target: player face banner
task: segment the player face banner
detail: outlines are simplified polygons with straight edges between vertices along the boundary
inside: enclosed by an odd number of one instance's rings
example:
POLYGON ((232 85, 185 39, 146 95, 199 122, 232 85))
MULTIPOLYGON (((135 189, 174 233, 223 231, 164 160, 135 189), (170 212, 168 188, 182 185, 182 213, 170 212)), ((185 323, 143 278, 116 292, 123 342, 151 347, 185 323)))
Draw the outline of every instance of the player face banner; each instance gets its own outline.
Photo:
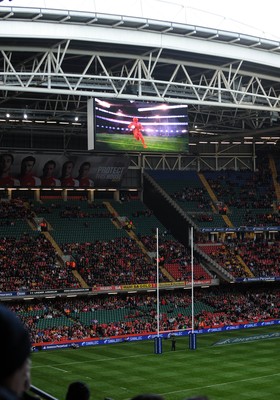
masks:
POLYGON ((56 155, 52 156, 43 154, 29 155, 14 154, 6 152, 0 153, 0 187, 10 188, 15 187, 34 188, 38 187, 45 188, 53 188, 57 187, 68 188, 114 188, 119 187, 129 165, 129 158, 122 156, 94 156, 96 155, 84 156, 68 157, 56 155))

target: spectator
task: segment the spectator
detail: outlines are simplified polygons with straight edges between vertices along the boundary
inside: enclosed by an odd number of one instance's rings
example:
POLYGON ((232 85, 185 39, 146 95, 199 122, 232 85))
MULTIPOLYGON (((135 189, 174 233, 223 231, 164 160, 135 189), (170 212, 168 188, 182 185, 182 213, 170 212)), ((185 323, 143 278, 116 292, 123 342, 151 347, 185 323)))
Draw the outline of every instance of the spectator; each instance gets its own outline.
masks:
POLYGON ((28 332, 15 314, 3 306, 0 306, 0 324, 1 328, 0 333, 0 341, 1 345, 0 352, 0 357, 1 361, 0 368, 0 400, 15 400, 20 399, 24 392, 28 390, 30 386, 30 359, 31 345, 28 332))
POLYGON ((76 382, 72 382, 68 387, 68 389, 66 395, 66 400, 89 400, 90 396, 90 390, 86 383, 78 381, 74 381, 76 382))
POLYGON ((174 351, 176 350, 176 340, 175 336, 172 336, 171 346, 171 350, 174 351))

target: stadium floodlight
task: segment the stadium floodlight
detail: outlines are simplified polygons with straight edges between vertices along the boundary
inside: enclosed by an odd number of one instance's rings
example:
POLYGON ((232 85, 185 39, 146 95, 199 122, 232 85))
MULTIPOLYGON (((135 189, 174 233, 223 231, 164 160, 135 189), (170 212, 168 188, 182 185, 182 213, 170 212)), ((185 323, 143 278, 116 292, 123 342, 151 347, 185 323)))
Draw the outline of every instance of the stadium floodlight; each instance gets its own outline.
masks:
POLYGON ((164 103, 164 104, 157 105, 153 107, 142 107, 138 108, 139 113, 140 112, 151 111, 159 110, 163 110, 176 109, 189 107, 185 104, 184 105, 180 104, 172 105, 168 105, 164 103))
POLYGON ((110 103, 103 100, 101 100, 97 98, 95 98, 95 101, 101 106, 106 108, 110 108, 111 107, 110 103))

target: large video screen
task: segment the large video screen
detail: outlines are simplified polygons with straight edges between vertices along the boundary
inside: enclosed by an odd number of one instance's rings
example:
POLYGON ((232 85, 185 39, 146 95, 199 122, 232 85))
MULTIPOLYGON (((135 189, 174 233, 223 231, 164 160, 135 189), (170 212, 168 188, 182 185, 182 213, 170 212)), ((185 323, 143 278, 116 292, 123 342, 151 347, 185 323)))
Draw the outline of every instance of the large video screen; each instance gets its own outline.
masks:
POLYGON ((183 153, 188 152, 188 110, 187 105, 177 104, 169 104, 165 103, 122 100, 117 99, 111 100, 107 100, 95 98, 93 102, 94 134, 94 141, 93 146, 94 150, 102 152, 107 151, 135 152, 152 153, 183 153))

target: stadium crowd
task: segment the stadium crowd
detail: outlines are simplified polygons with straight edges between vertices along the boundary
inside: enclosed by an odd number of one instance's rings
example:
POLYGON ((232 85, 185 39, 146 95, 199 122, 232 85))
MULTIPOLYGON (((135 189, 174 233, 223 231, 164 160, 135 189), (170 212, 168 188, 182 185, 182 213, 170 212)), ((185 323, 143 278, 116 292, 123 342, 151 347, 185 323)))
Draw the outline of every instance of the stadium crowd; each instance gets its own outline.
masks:
POLYGON ((230 170, 222 171, 207 171, 206 174, 207 180, 218 199, 224 202, 229 207, 233 207, 247 209, 267 209, 272 207, 273 203, 276 199, 275 190, 274 192, 271 172, 263 164, 259 171, 251 172, 253 171, 234 171, 230 170))
POLYGON ((77 262, 77 269, 89 286, 93 286, 100 285, 104 286, 124 284, 132 284, 156 282, 156 270, 152 265, 151 261, 145 256, 136 242, 129 237, 122 237, 113 239, 106 241, 99 241, 84 243, 70 243, 62 245, 62 249, 65 255, 72 255, 77 262))
POLYGON ((25 233, 18 238, 12 237, 0 237, 0 291, 5 292, 9 291, 28 290, 51 289, 58 289, 68 287, 76 288, 80 286, 78 281, 74 277, 71 270, 62 265, 58 262, 56 253, 53 247, 43 234, 29 234, 25 233))
POLYGON ((204 188, 196 188, 186 187, 181 190, 173 193, 172 192, 171 196, 175 201, 188 203, 186 202, 193 202, 198 203, 198 208, 201 209, 206 210, 210 210, 211 208, 211 202, 210 198, 206 192, 204 188))
MULTIPOLYGON (((90 338, 99 338, 132 334, 140 334, 156 332, 157 328, 156 295, 140 293, 133 295, 101 295, 88 297, 47 299, 35 300, 23 303, 19 301, 9 302, 9 308, 18 314, 29 329, 33 343, 79 340, 90 338)), ((195 289, 195 300, 198 306, 195 317, 195 329, 212 328, 220 326, 266 321, 279 318, 280 294, 277 287, 269 289, 267 287, 255 288, 250 287, 250 291, 241 290, 227 286, 225 288, 195 289)), ((190 328, 192 323, 190 310, 192 297, 183 290, 161 292, 160 299, 160 331, 171 331, 190 328)))
MULTIPOLYGON (((0 290, 5 291, 49 289, 72 287, 80 287, 79 283, 73 275, 71 270, 67 268, 57 259, 57 255, 51 243, 44 236, 27 233, 20 236, 5 236, 0 239, 0 251, 3 256, 0 261, 0 290), (21 265, 20 269, 15 267, 21 265)), ((81 243, 67 243, 62 246, 62 251, 75 259, 78 272, 89 286, 120 284, 136 284, 156 281, 154 261, 145 256, 135 240, 130 237, 123 237, 100 241, 81 243)), ((225 240, 216 246, 200 247, 204 251, 223 268, 228 271, 236 278, 280 276, 278 243, 277 238, 269 240, 263 238, 240 240, 236 239, 225 240)), ((171 237, 166 230, 166 234, 161 234, 159 242, 160 267, 169 266, 176 268, 175 280, 187 280, 190 275, 191 254, 189 250, 171 237)), ((20 199, 0 202, 0 209, 2 213, 0 224, 12 226, 19 220, 26 220, 34 217, 34 204, 20 199)), ((84 212, 79 205, 80 201, 75 205, 63 205, 54 203, 46 207, 42 205, 35 206, 44 212, 59 208, 60 212, 60 218, 83 218, 84 212)), ((156 246, 156 237, 152 235, 139 235, 138 238, 149 252, 153 252, 156 246)), ((111 217, 103 203, 88 205, 93 211, 92 217, 111 217)), ((209 274, 205 273, 199 274, 196 278, 205 279, 209 278, 209 274)), ((194 264, 199 266, 199 262, 194 256, 194 264)), ((167 280, 166 276, 161 274, 161 281, 167 280)), ((172 267, 170 271, 172 276, 172 267)))
POLYGON ((31 212, 29 208, 25 206, 25 202, 21 199, 15 199, 8 201, 9 200, 4 201, 4 200, 0 201, 0 218, 1 222, 6 221, 14 222, 19 219, 23 219, 29 217, 31 212))
POLYGON ((279 242, 278 238, 273 240, 264 239, 263 236, 254 240, 251 239, 243 240, 235 238, 231 238, 221 243, 211 244, 199 244, 200 249, 206 253, 221 266, 235 277, 240 277, 245 278, 250 276, 261 277, 280 277, 279 242), (246 265, 248 269, 244 268, 246 265))
MULTIPOLYGON (((108 295, 82 296, 75 298, 36 299, 28 302, 13 301, 9 302, 9 308, 18 314, 28 329, 32 343, 37 346, 42 343, 73 341, 156 332, 157 326, 156 295, 139 293, 131 295, 108 295)), ((73 275, 73 271, 63 264, 51 243, 46 236, 37 232, 0 237, 0 292, 27 290, 78 288, 80 284, 73 275)), ((135 240, 130 237, 124 237, 99 241, 80 243, 66 243, 61 246, 63 253, 72 257, 77 261, 76 269, 90 287, 126 284, 139 284, 156 282, 155 260, 151 260, 145 256, 135 240)), ((195 289, 195 300, 197 308, 195 314, 195 329, 216 328, 221 326, 268 321, 279 318, 280 296, 277 286, 250 286, 248 290, 238 287, 220 285, 216 288, 202 289, 195 289)), ((205 245, 204 249, 211 258, 237 278, 247 278, 251 276, 266 278, 280 276, 279 248, 278 234, 272 239, 264 235, 261 237, 247 238, 241 241, 234 237, 219 243, 205 245)), ((260 196, 260 186, 268 188, 271 183, 270 177, 265 173, 253 175, 253 179, 240 179, 239 196, 231 196, 234 191, 235 184, 229 175, 221 173, 208 181, 217 194, 226 201, 227 206, 247 209, 243 221, 248 225, 261 226, 267 224, 279 224, 279 212, 266 212, 275 200, 274 195, 270 193, 260 196), (257 216, 251 209, 255 208, 264 208, 264 213, 257 216)), ((66 205, 34 206, 32 202, 18 199, 0 202, 0 226, 14 226, 19 221, 31 220, 38 213, 51 213, 59 207, 61 219, 70 219, 94 217, 110 218, 113 216, 102 206, 92 204, 86 212, 80 206, 66 205)), ((190 311, 192 297, 183 290, 175 290, 171 292, 161 291, 160 300, 160 330, 166 332, 191 328, 192 322, 190 311)), ((181 270, 181 279, 188 279, 191 260, 190 251, 166 234, 159 239, 160 267, 177 264, 181 270)), ((174 195, 174 199, 181 201, 200 201, 202 211, 208 207, 208 200, 199 189, 187 189, 174 195)), ((140 235, 139 239, 148 251, 154 252, 156 237, 151 235, 140 235)), ((135 212, 134 217, 145 216, 150 217, 152 213, 140 210, 135 212)), ((147 399, 162 400, 159 396, 139 396, 133 400, 147 399)), ((160 281, 167 280, 166 276, 161 274, 160 281)), ((207 214, 202 214, 204 221, 208 221, 207 214)), ((194 257, 195 264, 199 264, 198 258, 194 257)))

